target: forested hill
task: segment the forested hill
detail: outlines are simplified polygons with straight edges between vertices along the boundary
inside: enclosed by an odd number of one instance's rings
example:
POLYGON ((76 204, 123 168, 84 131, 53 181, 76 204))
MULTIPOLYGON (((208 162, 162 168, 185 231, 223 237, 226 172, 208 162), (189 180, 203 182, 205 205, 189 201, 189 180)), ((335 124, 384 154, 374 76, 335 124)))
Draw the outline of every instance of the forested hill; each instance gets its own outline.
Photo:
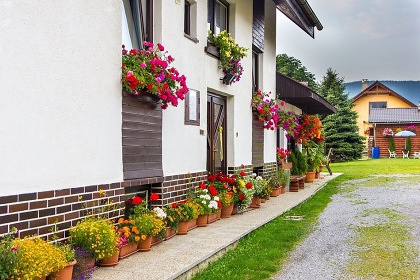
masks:
MULTIPOLYGON (((410 101, 416 105, 420 104, 420 81, 378 81, 381 83, 403 97, 410 101)), ((352 98, 361 92, 361 81, 353 81, 355 82, 344 83, 345 89, 345 93, 348 93, 349 98, 352 98)), ((375 81, 368 81, 368 86, 372 85, 375 81)))

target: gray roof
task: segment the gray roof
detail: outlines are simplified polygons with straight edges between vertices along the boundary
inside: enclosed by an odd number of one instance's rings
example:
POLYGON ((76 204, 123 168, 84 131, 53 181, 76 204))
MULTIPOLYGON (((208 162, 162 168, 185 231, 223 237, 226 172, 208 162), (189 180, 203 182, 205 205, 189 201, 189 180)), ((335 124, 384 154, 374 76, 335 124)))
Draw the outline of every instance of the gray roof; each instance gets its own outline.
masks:
POLYGON ((369 123, 420 123, 420 108, 415 107, 411 108, 370 108, 369 123))

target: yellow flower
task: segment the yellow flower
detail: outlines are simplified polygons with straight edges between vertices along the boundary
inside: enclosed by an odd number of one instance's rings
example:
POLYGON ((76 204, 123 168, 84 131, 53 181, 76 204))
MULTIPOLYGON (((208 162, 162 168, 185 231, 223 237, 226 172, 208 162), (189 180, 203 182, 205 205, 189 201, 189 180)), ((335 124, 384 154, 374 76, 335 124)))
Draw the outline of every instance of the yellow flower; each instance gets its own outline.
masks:
POLYGON ((103 189, 99 189, 99 191, 98 191, 101 196, 103 195, 104 191, 103 189))
POLYGON ((245 185, 245 182, 242 180, 238 180, 239 185, 242 187, 246 186, 245 185))
POLYGON ((140 237, 138 236, 137 237, 136 235, 135 240, 137 243, 140 239, 140 237))
POLYGON ((142 235, 141 238, 143 240, 145 240, 147 236, 146 235, 142 235))

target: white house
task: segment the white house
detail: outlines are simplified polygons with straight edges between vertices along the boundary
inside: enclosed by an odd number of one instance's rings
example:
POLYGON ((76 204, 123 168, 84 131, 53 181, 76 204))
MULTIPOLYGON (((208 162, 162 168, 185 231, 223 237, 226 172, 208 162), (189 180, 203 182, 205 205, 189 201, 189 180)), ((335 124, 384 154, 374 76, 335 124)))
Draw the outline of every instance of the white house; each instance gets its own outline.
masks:
POLYGON ((275 96, 278 92, 276 84, 276 18, 279 9, 310 35, 322 27, 306 0, 94 0, 50 1, 2 0, 0 4, 1 15, 0 24, 0 161, 0 233, 8 232, 13 225, 19 228, 22 235, 34 234, 45 235, 56 220, 63 231, 75 224, 82 217, 80 195, 85 202, 96 201, 98 189, 103 189, 114 202, 124 201, 127 194, 153 191, 160 194, 159 204, 164 205, 184 199, 187 188, 205 180, 208 172, 231 172, 244 165, 247 173, 257 172, 269 175, 276 167, 275 150, 278 142, 285 146, 281 132, 279 142, 276 131, 264 130, 261 125, 253 120, 250 104, 253 91, 258 88, 275 96), (187 84, 190 89, 187 100, 167 109, 150 108, 134 98, 122 94, 121 81, 121 44, 137 48, 143 40, 161 43, 175 59, 174 66, 187 77, 187 84), (248 56, 243 61, 244 72, 241 80, 231 85, 222 84, 218 57, 206 40, 209 28, 216 33, 226 29, 240 46, 248 48, 248 56))

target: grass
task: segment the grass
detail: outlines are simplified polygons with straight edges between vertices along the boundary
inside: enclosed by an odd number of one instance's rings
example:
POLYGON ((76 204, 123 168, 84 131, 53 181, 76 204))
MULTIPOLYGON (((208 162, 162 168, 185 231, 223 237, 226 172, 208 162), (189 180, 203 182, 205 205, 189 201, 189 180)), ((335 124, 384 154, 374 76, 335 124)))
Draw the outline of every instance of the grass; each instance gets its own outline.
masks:
MULTIPOLYGON (((403 159, 377 159, 370 160, 331 164, 332 171, 344 174, 327 183, 325 187, 319 191, 310 199, 285 213, 269 223, 244 237, 234 249, 227 252, 224 256, 212 263, 205 269, 196 274, 192 279, 198 280, 203 279, 268 279, 282 268, 291 252, 314 230, 319 216, 331 200, 331 196, 340 191, 340 186, 350 180, 366 178, 369 182, 369 175, 390 174, 418 174, 418 167, 420 161, 403 159), (301 216, 303 219, 287 219, 291 216, 301 216)), ((379 176, 380 180, 385 180, 379 176)), ((388 180, 392 182, 392 177, 388 180)))
POLYGON ((411 236, 410 231, 411 227, 405 223, 406 217, 397 211, 392 209, 376 209, 367 211, 364 215, 379 215, 383 220, 368 226, 360 226, 356 228, 357 236, 353 242, 353 247, 356 248, 352 253, 351 261, 347 268, 347 275, 352 275, 352 279, 357 279, 369 277, 371 279, 418 279, 419 275, 419 268, 416 262, 417 252, 414 246, 410 244, 411 236))

